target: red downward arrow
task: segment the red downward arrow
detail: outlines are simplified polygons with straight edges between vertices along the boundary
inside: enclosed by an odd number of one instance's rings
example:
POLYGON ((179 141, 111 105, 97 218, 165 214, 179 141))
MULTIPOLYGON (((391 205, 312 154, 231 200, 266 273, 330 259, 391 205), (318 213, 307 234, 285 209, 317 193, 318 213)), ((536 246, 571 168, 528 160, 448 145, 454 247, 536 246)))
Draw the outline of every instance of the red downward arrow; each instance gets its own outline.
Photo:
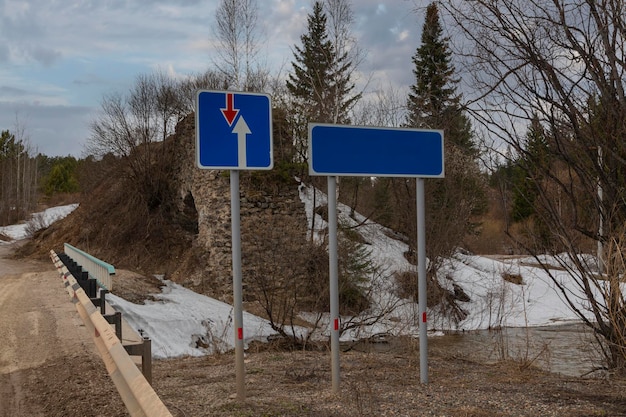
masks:
POLYGON ((231 127, 235 119, 239 112, 239 110, 234 108, 234 95, 231 93, 227 93, 226 98, 226 108, 222 108, 221 111, 224 117, 231 127))

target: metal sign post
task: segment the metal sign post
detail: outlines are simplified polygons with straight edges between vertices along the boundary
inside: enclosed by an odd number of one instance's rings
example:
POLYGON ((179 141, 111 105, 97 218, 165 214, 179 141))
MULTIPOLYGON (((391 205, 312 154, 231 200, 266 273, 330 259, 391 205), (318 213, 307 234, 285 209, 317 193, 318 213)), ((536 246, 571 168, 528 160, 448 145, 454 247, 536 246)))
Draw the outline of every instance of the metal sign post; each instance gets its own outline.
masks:
POLYGON ((330 287, 331 353, 332 385, 333 392, 339 392, 340 367, 339 362, 339 322, 337 232, 336 191, 336 176, 357 176, 416 177, 418 282, 418 301, 420 352, 420 375, 422 384, 428 383, 427 334, 427 288, 425 244, 425 219, 424 178, 440 178, 444 176, 444 153, 443 132, 439 130, 407 129, 397 129, 324 124, 309 124, 309 175, 328 175, 329 265, 330 287))
POLYGON ((243 314, 242 275, 241 250, 240 217, 239 174, 239 170, 230 170, 231 209, 232 252, 233 294, 235 337, 235 355, 237 395, 237 399, 244 400, 246 395, 245 384, 244 349, 243 326, 243 314))
POLYGON ((198 167, 204 169, 230 169, 231 224, 232 240, 233 303, 234 313, 234 339, 235 347, 237 399, 244 400, 246 395, 245 384, 243 311, 241 247, 240 208, 239 182, 240 170, 268 170, 273 167, 272 144, 272 123, 270 99, 268 95, 255 93, 240 93, 221 91, 200 90, 196 97, 196 159, 198 167))
POLYGON ((419 339, 420 365, 420 377, 421 383, 428 384, 428 360, 427 353, 428 349, 427 326, 427 286, 426 263, 426 252, 425 248, 426 240, 425 207, 425 186, 423 178, 416 178, 416 183, 417 247, 418 291, 418 307, 419 325, 418 329, 419 339))
POLYGON ((338 266, 337 207, 336 187, 337 179, 335 176, 328 176, 327 181, 328 221, 329 243, 329 283, 331 334, 331 354, 332 358, 331 363, 332 385, 332 389, 335 393, 339 391, 340 379, 339 354, 339 330, 340 326, 339 307, 338 270, 338 266))

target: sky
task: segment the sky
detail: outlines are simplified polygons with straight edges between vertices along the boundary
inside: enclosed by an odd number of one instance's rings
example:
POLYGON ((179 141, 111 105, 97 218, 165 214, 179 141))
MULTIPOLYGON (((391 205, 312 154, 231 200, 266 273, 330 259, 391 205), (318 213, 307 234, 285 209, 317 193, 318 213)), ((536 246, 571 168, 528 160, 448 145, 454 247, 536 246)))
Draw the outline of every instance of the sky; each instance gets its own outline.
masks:
MULTIPOLYGON (((89 125, 95 118, 103 96, 112 93, 126 93, 138 75, 160 70, 176 77, 202 72, 212 67, 216 57, 212 32, 218 0, 0 0, 0 129, 23 133, 22 138, 27 139, 33 151, 52 156, 84 156, 86 139, 90 136, 89 125)), ((360 48, 367 54, 358 69, 360 87, 372 90, 388 87, 405 88, 413 82, 411 58, 420 42, 424 8, 430 2, 419 0, 351 0, 355 21, 352 30, 360 48)), ((263 53, 271 70, 284 73, 293 57, 293 47, 300 44, 300 37, 306 29, 306 18, 312 7, 312 0, 258 0, 260 29, 266 40, 263 53)))

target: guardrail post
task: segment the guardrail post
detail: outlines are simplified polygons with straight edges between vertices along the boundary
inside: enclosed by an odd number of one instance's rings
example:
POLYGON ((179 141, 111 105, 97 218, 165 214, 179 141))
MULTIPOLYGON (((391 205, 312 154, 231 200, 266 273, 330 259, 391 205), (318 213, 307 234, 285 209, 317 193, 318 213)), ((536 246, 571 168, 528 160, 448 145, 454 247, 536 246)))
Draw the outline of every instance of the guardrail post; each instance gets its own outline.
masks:
POLYGON ((109 291, 104 289, 100 289, 99 293, 99 297, 94 298, 90 298, 95 307, 100 307, 100 311, 103 316, 105 316, 106 312, 106 295, 109 291))
POLYGON ((152 384, 152 363, 151 344, 151 340, 147 337, 143 337, 143 346, 144 348, 142 354, 142 372, 149 384, 152 384))
POLYGON ((116 312, 113 314, 107 315, 103 315, 103 316, 109 324, 113 324, 115 327, 115 333, 117 337, 121 342, 122 340, 122 317, 121 312, 116 312))
POLYGON ((131 356, 140 356, 142 363, 142 372, 147 381, 151 384, 152 382, 152 362, 151 345, 151 341, 149 337, 143 336, 142 343, 138 344, 125 345, 123 346, 127 353, 131 356))

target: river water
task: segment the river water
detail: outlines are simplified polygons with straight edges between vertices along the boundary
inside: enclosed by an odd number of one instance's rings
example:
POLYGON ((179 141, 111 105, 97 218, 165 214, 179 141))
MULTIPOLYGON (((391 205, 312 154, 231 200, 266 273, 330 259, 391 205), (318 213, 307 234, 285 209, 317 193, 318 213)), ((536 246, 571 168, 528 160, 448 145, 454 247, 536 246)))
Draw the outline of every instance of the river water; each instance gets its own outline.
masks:
POLYGON ((542 327, 522 328, 505 328, 501 330, 493 331, 484 330, 446 335, 429 339, 429 348, 443 350, 450 354, 465 355, 489 362, 493 362, 504 359, 517 360, 553 372, 571 376, 581 376, 586 374, 602 365, 600 355, 591 333, 588 328, 581 324, 568 324, 542 327))
MULTIPOLYGON (((523 328, 504 328, 500 330, 485 330, 462 332, 429 337, 429 351, 447 355, 490 363, 505 360, 513 360, 549 371, 569 376, 580 377, 603 365, 600 355, 592 335, 588 328, 581 324, 567 324, 541 327, 523 328)), ((351 348, 359 350, 382 351, 407 349, 409 344, 405 341, 386 337, 385 343, 360 343, 351 348)), ((415 346, 419 343, 414 341, 415 346)))

